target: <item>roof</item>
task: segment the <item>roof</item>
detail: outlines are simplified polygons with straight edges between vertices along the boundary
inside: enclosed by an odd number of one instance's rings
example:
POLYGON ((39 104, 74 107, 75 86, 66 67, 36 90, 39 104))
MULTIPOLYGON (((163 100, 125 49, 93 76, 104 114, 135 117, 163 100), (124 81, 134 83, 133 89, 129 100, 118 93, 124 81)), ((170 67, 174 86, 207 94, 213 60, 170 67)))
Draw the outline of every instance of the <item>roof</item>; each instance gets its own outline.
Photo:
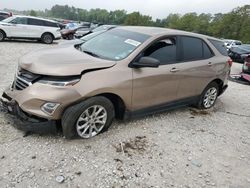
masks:
POLYGON ((203 38, 207 38, 221 41, 222 40, 213 37, 200 34, 196 33, 179 30, 166 28, 156 27, 137 26, 136 26, 121 26, 123 27, 119 27, 119 29, 123 29, 140 33, 152 36, 165 35, 185 35, 197 37, 203 38))
POLYGON ((38 17, 31 16, 21 15, 13 15, 13 17, 21 17, 30 18, 42 20, 51 22, 58 23, 56 21, 42 18, 38 17))

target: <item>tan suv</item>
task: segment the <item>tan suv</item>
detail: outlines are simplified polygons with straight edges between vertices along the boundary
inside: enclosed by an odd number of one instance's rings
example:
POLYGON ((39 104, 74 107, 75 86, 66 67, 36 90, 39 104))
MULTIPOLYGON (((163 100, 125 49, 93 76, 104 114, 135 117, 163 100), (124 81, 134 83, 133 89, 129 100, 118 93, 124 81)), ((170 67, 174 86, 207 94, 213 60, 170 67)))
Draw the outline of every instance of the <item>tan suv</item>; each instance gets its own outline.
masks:
POLYGON ((227 55, 223 42, 212 37, 170 29, 145 27, 119 27, 104 33, 80 45, 60 45, 52 48, 35 51, 21 58, 13 85, 2 94, 2 102, 8 109, 10 113, 15 114, 16 124, 19 129, 33 131, 46 130, 61 124, 66 139, 76 136, 83 138, 91 138, 108 129, 114 118, 123 119, 160 112, 177 107, 187 105, 196 105, 200 108, 207 109, 213 106, 217 98, 227 87, 227 80, 232 62, 227 55))

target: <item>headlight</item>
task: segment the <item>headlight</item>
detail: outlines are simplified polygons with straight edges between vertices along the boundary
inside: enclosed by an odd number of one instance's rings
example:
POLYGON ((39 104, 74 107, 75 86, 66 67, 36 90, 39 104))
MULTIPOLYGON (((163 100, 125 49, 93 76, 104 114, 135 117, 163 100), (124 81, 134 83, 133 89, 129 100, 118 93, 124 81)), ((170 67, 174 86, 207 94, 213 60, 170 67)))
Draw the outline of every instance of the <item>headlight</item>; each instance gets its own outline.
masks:
POLYGON ((79 82, 80 80, 78 77, 77 79, 67 80, 68 81, 64 80, 60 81, 62 80, 54 80, 42 79, 38 81, 38 83, 50 85, 57 86, 72 86, 79 82))

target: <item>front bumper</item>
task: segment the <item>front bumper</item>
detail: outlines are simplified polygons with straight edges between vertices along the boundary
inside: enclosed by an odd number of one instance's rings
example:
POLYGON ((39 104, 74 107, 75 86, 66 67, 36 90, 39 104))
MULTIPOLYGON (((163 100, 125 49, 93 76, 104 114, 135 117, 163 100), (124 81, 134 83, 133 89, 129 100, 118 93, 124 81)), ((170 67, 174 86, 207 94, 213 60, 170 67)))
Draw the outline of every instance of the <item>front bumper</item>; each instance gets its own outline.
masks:
POLYGON ((57 126, 57 121, 53 120, 49 120, 32 115, 25 112, 18 106, 17 102, 12 99, 7 95, 4 93, 0 99, 0 103, 2 103, 3 108, 12 116, 5 116, 8 118, 12 121, 13 121, 13 125, 18 129, 23 131, 27 131, 37 133, 55 133, 58 131, 57 126))

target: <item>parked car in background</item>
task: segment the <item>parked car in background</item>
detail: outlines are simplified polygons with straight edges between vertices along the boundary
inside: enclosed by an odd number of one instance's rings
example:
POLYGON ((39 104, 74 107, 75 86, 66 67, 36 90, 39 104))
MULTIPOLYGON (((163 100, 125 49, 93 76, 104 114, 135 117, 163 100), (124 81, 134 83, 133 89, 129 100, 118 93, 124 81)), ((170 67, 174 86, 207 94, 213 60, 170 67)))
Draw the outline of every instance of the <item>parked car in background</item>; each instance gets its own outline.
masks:
POLYGON ((74 46, 63 46, 59 45, 52 48, 38 50, 26 55, 20 59, 18 69, 13 84, 3 94, 1 100, 8 111, 17 117, 15 125, 23 130, 35 131, 51 128, 61 124, 65 138, 71 138, 77 136, 83 138, 91 138, 107 130, 111 125, 114 118, 123 119, 147 115, 182 106, 195 105, 199 108, 206 109, 213 107, 217 99, 227 88, 227 81, 232 63, 221 40, 207 36, 181 31, 162 28, 140 27, 131 27, 127 26, 113 29, 103 33, 82 44, 79 49, 74 46))
POLYGON ((61 42, 60 45, 74 45, 81 44, 101 34, 116 27, 111 27, 107 30, 98 30, 92 33, 86 35, 80 38, 81 39, 76 38, 73 40, 72 40, 65 42, 61 42))
POLYGON ((102 25, 93 29, 86 30, 82 32, 78 31, 80 32, 76 31, 75 36, 76 38, 80 38, 87 35, 94 33, 99 33, 99 32, 101 33, 107 31, 116 27, 118 26, 115 25, 102 25))
POLYGON ((59 43, 59 45, 76 45, 81 44, 101 34, 107 31, 99 31, 97 32, 91 33, 82 37, 79 39, 76 38, 73 40, 68 41, 59 43))
POLYGON ((229 57, 231 57, 231 58, 234 62, 243 63, 244 63, 244 59, 242 55, 246 54, 250 54, 250 45, 244 44, 243 44, 239 46, 234 46, 229 49, 228 52, 229 57))
POLYGON ((88 34, 90 34, 88 33, 92 30, 91 29, 90 27, 83 26, 81 27, 80 27, 75 30, 75 34, 73 35, 77 38, 80 38, 88 34))
POLYGON ((34 17, 28 16, 13 16, 1 21, 0 24, 0 41, 2 41, 6 38, 23 39, 36 39, 41 40, 44 44, 49 44, 53 43, 53 41, 61 38, 60 29, 57 23, 51 20, 34 17))
POLYGON ((242 42, 237 40, 225 39, 224 42, 225 45, 228 50, 232 48, 233 47, 237 46, 242 45, 242 42))
POLYGON ((13 13, 3 11, 0 11, 0 21, 1 21, 13 15, 11 14, 13 13))
POLYGON ((249 54, 241 55, 244 57, 242 57, 244 60, 244 62, 242 70, 243 73, 250 74, 250 52, 249 54))

